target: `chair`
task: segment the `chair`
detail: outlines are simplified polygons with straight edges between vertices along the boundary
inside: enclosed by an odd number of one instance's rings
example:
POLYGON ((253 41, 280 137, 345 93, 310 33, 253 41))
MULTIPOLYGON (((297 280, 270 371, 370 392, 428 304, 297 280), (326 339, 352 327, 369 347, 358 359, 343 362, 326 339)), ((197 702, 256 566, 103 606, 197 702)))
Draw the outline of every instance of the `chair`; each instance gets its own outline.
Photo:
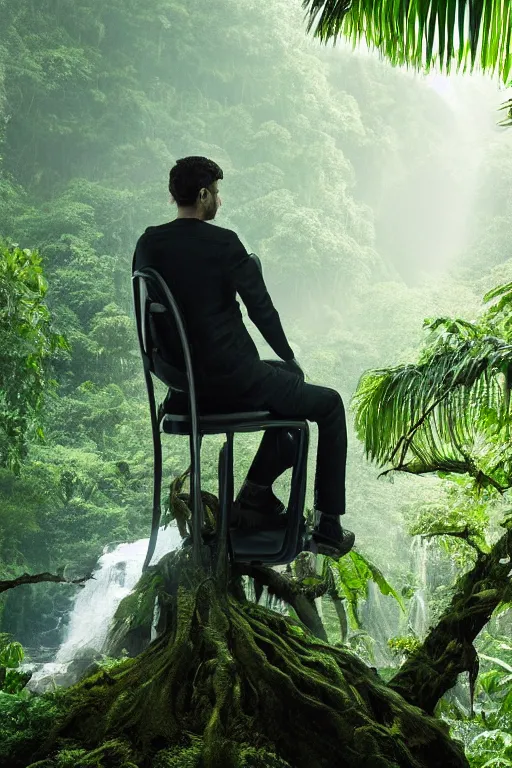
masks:
POLYGON ((215 538, 219 551, 234 562, 275 565, 290 563, 307 545, 307 534, 303 513, 305 501, 309 428, 307 420, 282 418, 268 411, 255 411, 209 414, 198 412, 191 352, 180 310, 167 284, 155 268, 145 267, 133 272, 133 292, 137 329, 150 407, 154 454, 154 476, 152 529, 143 571, 147 570, 155 549, 161 515, 162 450, 160 433, 189 436, 191 459, 190 494, 192 513, 192 551, 195 562, 200 563, 205 542, 202 530, 204 516, 200 488, 200 452, 202 439, 205 434, 226 434, 226 440, 219 453, 219 516, 215 538), (297 429, 298 439, 287 511, 287 527, 277 530, 254 530, 228 529, 233 499, 233 434, 283 427, 297 429), (152 373, 170 389, 170 414, 156 411, 152 373))

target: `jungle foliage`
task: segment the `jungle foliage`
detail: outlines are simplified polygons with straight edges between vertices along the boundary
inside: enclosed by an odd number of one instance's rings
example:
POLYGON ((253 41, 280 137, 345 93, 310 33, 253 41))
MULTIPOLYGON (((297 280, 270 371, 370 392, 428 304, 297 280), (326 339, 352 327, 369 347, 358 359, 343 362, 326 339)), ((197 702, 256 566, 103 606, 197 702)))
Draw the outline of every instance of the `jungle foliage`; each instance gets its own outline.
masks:
MULTIPOLYGON (((309 611, 284 617, 235 595, 227 605, 203 582, 192 597, 178 591, 167 570, 169 632, 139 657, 102 671, 66 696, 0 695, 1 740, 14 752, 38 745, 62 726, 59 758, 45 759, 37 766, 128 765, 154 737, 155 765, 197 765, 205 752, 213 762, 222 728, 232 724, 242 740, 226 749, 235 765, 287 767, 264 734, 288 732, 285 708, 275 699, 275 725, 258 720, 257 703, 294 678, 297 744, 321 711, 333 728, 315 755, 327 761, 343 738, 356 742, 358 753, 412 765, 432 755, 432 741, 465 765, 437 719, 421 719, 404 697, 406 689, 431 704, 443 691, 428 685, 431 665, 450 666, 444 682, 469 669, 477 715, 443 697, 439 706, 476 767, 491 759, 491 737, 499 739, 502 763, 509 759, 506 648, 481 646, 496 677, 475 677, 474 633, 480 625, 505 636, 510 627, 506 587, 504 522, 509 478, 508 432, 511 263, 507 235, 511 222, 508 151, 496 143, 486 146, 466 242, 459 241, 458 271, 425 283, 415 282, 414 263, 428 263, 444 246, 428 237, 433 223, 419 205, 414 242, 405 239, 407 202, 415 188, 428 186, 430 167, 442 156, 443 184, 431 195, 434 214, 448 226, 462 161, 451 149, 461 139, 453 113, 425 84, 355 54, 327 52, 306 38, 299 4, 217 3, 206 9, 200 0, 137 3, 0 0, 0 218, 3 238, 0 289, 14 312, 1 309, 0 578, 16 578, 24 571, 65 569, 75 575, 90 571, 105 545, 148 535, 151 474, 150 429, 132 317, 129 272, 134 243, 146 226, 173 216, 165 202, 165 176, 177 157, 197 152, 213 156, 226 170, 221 226, 231 227, 265 260, 267 281, 290 340, 314 381, 339 389, 348 404, 359 383, 355 428, 350 420, 349 506, 358 522, 359 550, 337 566, 297 573, 309 611), (167 720, 166 703, 146 734, 136 716, 153 672, 182 714, 189 708, 196 718, 182 745, 162 746, 180 718, 167 720), (388 645, 371 637, 380 614, 370 612, 374 585, 396 595, 379 606, 399 636, 390 644, 406 657, 400 671, 388 661, 386 681, 396 674, 400 697, 370 670, 388 645), (414 564, 402 556, 412 545, 408 530, 429 539, 436 585, 419 584, 414 564), (427 585, 431 635, 418 637, 410 608, 427 585), (196 699, 177 674, 165 681, 165 670, 181 670, 201 659, 196 699), (395 485, 378 483, 357 442, 358 435, 369 457, 396 476, 395 485), (81 745, 68 741, 81 714, 90 726, 81 745), (355 710, 349 726, 338 717, 339 695, 355 710), (138 742, 108 734, 117 717, 138 742), (413 756, 406 742, 416 726, 424 739, 413 756), (450 646, 450 631, 465 624, 467 641, 450 646), (306 626, 308 617, 324 628, 328 644, 306 626), (482 316, 478 298, 485 293, 494 306, 482 316), (325 588, 323 623, 314 598, 325 588), (421 323, 426 316, 429 336, 422 347, 421 323), (243 744, 248 729, 262 744, 243 744), (333 697, 327 710, 318 705, 323 695, 333 697), (423 481, 402 475, 434 474, 423 481)), ((43 635, 57 646, 56 613, 67 610, 77 587, 40 584, 11 590, 0 606, 2 627, 27 646, 43 635)), ((444 19, 442 2, 413 4, 409 21, 388 15, 401 4, 380 4, 393 35, 379 38, 392 60, 431 56, 435 27, 444 19)), ((489 1, 472 18, 471 39, 459 50, 460 64, 476 61, 472 47, 479 38, 486 64, 505 74, 507 40, 489 1)), ((166 478, 180 476, 188 463, 188 447, 175 441, 165 457, 166 478)), ((212 440, 203 451, 205 488, 215 491, 218 441, 212 440)), ((365 15, 365 3, 353 3, 352 30, 375 33, 379 17, 365 15)), ((237 481, 242 479, 256 445, 254 436, 237 457, 237 481)), ((455 25, 445 38, 445 66, 455 52, 455 25)), ((304 744, 305 760, 315 751, 304 744)))

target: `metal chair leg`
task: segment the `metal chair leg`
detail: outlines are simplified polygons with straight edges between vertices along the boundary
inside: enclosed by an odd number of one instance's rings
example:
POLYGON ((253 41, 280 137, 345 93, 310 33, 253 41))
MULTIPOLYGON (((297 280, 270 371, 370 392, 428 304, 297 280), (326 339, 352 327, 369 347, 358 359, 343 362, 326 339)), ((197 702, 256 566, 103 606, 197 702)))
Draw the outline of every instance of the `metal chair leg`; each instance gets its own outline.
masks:
POLYGON ((150 408, 152 419, 152 429, 154 456, 153 498, 153 507, 151 532, 147 552, 142 570, 143 574, 147 569, 154 553, 157 541, 161 515, 161 493, 162 471, 162 448, 158 422, 156 416, 154 399, 152 403, 150 397, 150 408))
POLYGON ((234 488, 233 469, 233 433, 227 433, 225 442, 219 454, 219 518, 217 524, 217 561, 216 566, 217 578, 227 584, 228 572, 228 559, 231 552, 229 537, 229 521, 233 499, 234 488))

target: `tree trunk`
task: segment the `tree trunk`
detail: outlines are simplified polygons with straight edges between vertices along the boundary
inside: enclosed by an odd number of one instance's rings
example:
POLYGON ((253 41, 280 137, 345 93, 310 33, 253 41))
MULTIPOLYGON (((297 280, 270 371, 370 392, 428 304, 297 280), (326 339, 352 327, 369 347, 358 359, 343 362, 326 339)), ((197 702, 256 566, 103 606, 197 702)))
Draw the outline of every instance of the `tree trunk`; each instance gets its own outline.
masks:
POLYGON ((458 674, 465 671, 469 672, 471 695, 478 672, 478 656, 473 645, 474 641, 500 603, 510 602, 512 598, 512 585, 510 576, 512 567, 512 529, 508 529, 488 554, 480 553, 474 567, 459 579, 455 586, 455 592, 450 605, 436 626, 432 628, 421 647, 404 664, 396 675, 389 681, 389 686, 410 703, 432 714, 437 703, 444 693, 456 684, 458 674))
POLYGON ((139 768, 154 768, 180 764, 208 768, 349 768, 468 768, 462 748, 448 738, 446 726, 407 703, 351 652, 327 645, 296 621, 245 600, 239 572, 231 575, 227 594, 220 590, 211 571, 193 567, 188 546, 165 556, 153 570, 161 577, 159 637, 135 659, 127 659, 109 670, 100 671, 64 693, 65 710, 43 745, 28 741, 15 753, 8 756, 10 768, 40 767, 57 768, 59 750, 81 749, 80 762, 113 766, 125 764, 139 768))

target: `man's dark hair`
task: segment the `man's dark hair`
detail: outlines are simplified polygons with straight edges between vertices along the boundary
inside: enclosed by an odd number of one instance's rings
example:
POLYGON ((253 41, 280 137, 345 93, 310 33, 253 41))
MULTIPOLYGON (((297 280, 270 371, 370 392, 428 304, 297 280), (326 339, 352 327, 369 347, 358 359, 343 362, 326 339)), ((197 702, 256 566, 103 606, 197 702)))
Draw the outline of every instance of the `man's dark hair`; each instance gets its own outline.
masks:
POLYGON ((199 192, 203 187, 208 188, 213 193, 212 187, 215 181, 223 179, 223 171, 215 162, 204 157, 198 156, 190 156, 178 160, 170 172, 169 179, 169 190, 174 200, 178 206, 190 206, 195 205, 199 192))

